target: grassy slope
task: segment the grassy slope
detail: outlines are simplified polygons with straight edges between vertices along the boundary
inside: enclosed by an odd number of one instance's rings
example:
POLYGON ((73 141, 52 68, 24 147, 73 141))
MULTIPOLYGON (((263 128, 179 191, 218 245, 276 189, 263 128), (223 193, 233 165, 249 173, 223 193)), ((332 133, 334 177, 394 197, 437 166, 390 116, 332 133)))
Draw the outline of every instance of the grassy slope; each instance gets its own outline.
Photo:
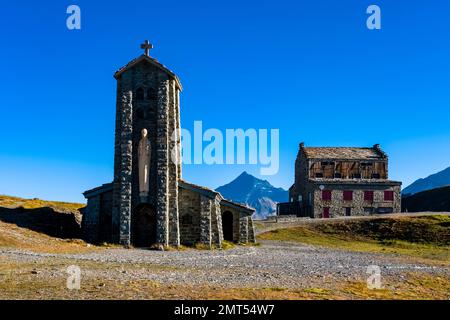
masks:
MULTIPOLYGON (((42 233, 31 230, 27 228, 22 228, 13 223, 7 223, 0 221, 0 247, 4 247, 22 249, 26 249, 38 252, 53 253, 71 253, 84 252, 88 250, 93 250, 84 242, 80 240, 63 239, 52 237, 42 233)), ((29 209, 50 208, 54 209, 62 214, 67 213, 75 213, 79 215, 78 209, 83 208, 85 204, 61 202, 55 201, 47 201, 39 199, 27 199, 16 197, 0 195, 0 208, 20 208, 29 209)))
POLYGON ((85 206, 85 204, 54 201, 48 201, 35 198, 36 199, 26 199, 12 196, 0 195, 0 207, 13 208, 22 207, 25 209, 34 209, 38 208, 49 207, 62 212, 69 211, 74 212, 85 206))
POLYGON ((399 254, 421 258, 425 260, 434 261, 450 264, 449 246, 450 242, 450 217, 445 215, 431 215, 427 216, 369 219, 363 220, 334 221, 330 220, 315 224, 304 224, 294 227, 274 230, 263 233, 257 238, 261 240, 272 240, 291 241, 314 245, 337 248, 356 251, 399 254))
POLYGON ((19 227, 14 224, 6 223, 0 221, 0 248, 8 248, 30 250, 35 252, 50 253, 79 253, 89 251, 97 250, 98 247, 91 246, 79 239, 63 239, 52 237, 42 233, 19 227))

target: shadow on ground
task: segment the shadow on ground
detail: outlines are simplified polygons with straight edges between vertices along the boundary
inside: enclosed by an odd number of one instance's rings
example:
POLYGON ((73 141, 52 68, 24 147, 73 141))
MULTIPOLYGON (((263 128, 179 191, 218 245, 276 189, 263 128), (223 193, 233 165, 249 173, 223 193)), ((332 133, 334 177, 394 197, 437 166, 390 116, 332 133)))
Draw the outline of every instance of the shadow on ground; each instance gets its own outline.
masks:
POLYGON ((0 221, 7 223, 15 224, 19 227, 30 229, 30 230, 46 234, 53 237, 64 238, 66 239, 71 238, 81 238, 81 228, 79 222, 78 222, 74 213, 67 213, 59 212, 49 207, 44 207, 32 209, 26 209, 22 207, 14 208, 13 209, 9 208, 0 207, 0 221))

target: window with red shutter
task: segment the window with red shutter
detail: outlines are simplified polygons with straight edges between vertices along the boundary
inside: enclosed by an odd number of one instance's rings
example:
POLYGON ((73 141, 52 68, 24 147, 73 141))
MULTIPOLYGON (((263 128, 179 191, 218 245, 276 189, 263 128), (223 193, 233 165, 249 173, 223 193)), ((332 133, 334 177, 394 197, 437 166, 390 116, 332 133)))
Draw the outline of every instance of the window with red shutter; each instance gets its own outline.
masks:
POLYGON ((364 200, 367 201, 373 201, 374 199, 374 191, 364 191, 364 200))
POLYGON ((393 201, 394 199, 394 195, 393 191, 384 191, 384 200, 387 201, 393 201))
POLYGON ((323 218, 329 218, 330 210, 330 208, 328 207, 324 207, 323 210, 323 218))
POLYGON ((353 191, 343 191, 343 200, 346 201, 352 201, 353 199, 353 191))
POLYGON ((322 190, 322 200, 327 201, 331 201, 331 190, 322 190))

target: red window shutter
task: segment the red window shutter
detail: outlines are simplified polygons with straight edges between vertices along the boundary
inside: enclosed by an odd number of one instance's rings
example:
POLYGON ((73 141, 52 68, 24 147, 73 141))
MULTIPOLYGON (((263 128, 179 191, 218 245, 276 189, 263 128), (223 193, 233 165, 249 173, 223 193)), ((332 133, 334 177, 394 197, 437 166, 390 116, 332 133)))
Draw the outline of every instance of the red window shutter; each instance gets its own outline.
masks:
POLYGON ((384 191, 384 200, 387 201, 393 201, 394 199, 394 195, 393 191, 384 191))
POLYGON ((331 200, 331 190, 323 190, 322 193, 322 200, 329 201, 331 200))
POLYGON ((324 207, 323 210, 323 218, 329 218, 329 216, 330 208, 328 207, 324 207))
POLYGON ((374 199, 374 191, 364 191, 364 200, 367 201, 373 201, 374 199))
POLYGON ((343 194, 343 199, 346 201, 352 201, 353 199, 353 191, 344 191, 343 194))

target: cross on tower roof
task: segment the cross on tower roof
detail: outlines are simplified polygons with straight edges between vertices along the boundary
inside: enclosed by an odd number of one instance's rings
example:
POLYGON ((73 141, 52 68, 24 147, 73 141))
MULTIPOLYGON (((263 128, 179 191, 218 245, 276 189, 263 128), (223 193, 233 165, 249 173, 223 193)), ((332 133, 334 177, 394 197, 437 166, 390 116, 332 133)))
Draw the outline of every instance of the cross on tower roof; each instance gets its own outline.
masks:
POLYGON ((153 45, 147 40, 146 39, 142 45, 141 43, 141 49, 144 49, 145 51, 145 55, 148 56, 149 56, 149 50, 153 48, 153 45))

